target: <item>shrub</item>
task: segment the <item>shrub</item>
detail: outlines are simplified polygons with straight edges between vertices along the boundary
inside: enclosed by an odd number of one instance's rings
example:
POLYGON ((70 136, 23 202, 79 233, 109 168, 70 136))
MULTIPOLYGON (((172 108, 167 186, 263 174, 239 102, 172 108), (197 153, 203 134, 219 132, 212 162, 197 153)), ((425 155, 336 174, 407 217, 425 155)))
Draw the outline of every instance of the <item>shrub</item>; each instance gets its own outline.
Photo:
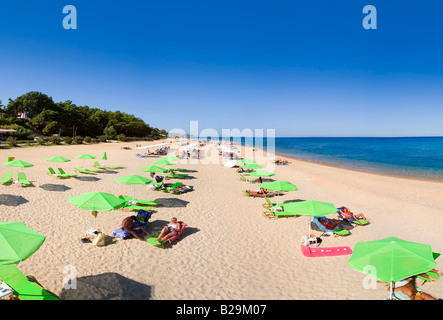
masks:
POLYGON ((92 138, 90 136, 86 136, 83 141, 86 143, 91 143, 92 142, 92 138))
POLYGON ((106 142, 107 140, 106 136, 104 135, 99 135, 101 136, 97 136, 97 139, 101 142, 106 142))
POLYGON ((6 140, 9 146, 11 147, 15 147, 17 145, 16 140, 16 138, 12 136, 9 136, 6 140))
POLYGON ((75 136, 73 139, 74 143, 77 144, 82 144, 83 142, 83 137, 79 136, 75 136))
POLYGON ((72 144, 72 138, 68 136, 66 136, 63 138, 63 142, 66 144, 72 144))
POLYGON ((61 142, 61 140, 59 136, 52 136, 49 138, 52 144, 55 145, 59 145, 61 142))
POLYGON ((124 142, 128 140, 125 134, 119 134, 117 137, 118 140, 122 142, 124 142))

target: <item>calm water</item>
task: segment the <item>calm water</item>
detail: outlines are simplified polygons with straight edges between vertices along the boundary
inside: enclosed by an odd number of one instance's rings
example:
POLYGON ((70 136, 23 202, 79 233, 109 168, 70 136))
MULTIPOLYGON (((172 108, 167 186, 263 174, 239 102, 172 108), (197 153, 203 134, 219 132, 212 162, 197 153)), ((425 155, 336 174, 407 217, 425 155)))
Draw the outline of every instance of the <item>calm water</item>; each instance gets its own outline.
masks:
MULTIPOLYGON (((305 160, 335 165, 361 171, 405 176, 415 178, 443 180, 443 137, 413 137, 409 138, 275 138, 275 152, 282 155, 289 156, 305 160)), ((264 149, 267 144, 266 139, 263 144, 264 149)))

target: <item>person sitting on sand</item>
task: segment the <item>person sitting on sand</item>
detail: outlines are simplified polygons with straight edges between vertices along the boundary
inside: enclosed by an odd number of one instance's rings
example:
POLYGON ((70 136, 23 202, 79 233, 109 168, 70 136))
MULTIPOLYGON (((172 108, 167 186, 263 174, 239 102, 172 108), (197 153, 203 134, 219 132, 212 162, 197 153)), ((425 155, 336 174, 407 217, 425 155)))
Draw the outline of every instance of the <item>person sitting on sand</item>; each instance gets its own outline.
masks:
POLYGON ((323 218, 318 218, 318 220, 320 223, 321 224, 329 230, 334 230, 337 226, 340 230, 341 228, 339 221, 335 219, 323 218))
POLYGON ((349 208, 345 207, 342 207, 344 208, 339 210, 339 211, 343 217, 343 218, 347 219, 356 220, 362 219, 367 222, 369 222, 362 213, 355 215, 351 212, 349 208))
POLYGON ((135 232, 139 230, 150 237, 152 236, 144 227, 135 225, 135 220, 136 222, 137 218, 136 216, 132 216, 125 218, 122 222, 122 226, 124 230, 125 231, 131 234, 138 239, 142 241, 146 241, 135 232))
POLYGON ((180 191, 190 190, 191 188, 191 187, 186 185, 182 185, 182 186, 172 189, 171 191, 175 192, 180 191))
POLYGON ((181 230, 180 225, 177 220, 177 218, 173 217, 168 225, 163 228, 159 235, 156 239, 159 242, 161 242, 170 238, 177 235, 180 231, 181 230))
MULTIPOLYGON (((434 297, 423 291, 416 286, 415 279, 411 277, 397 282, 395 283, 394 292, 396 291, 400 291, 406 295, 412 300, 441 300, 434 297)), ((388 290, 390 290, 390 286, 388 286, 388 290)))

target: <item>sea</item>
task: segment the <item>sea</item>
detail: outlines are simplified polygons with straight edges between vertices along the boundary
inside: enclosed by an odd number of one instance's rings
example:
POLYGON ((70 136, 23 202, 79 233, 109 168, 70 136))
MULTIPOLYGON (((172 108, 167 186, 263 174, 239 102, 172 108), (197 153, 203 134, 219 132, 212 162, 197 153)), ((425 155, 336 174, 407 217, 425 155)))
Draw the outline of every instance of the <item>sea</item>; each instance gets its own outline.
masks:
POLYGON ((290 137, 278 137, 271 139, 263 138, 262 142, 249 138, 230 138, 234 143, 266 149, 273 144, 277 155, 287 156, 303 160, 365 172, 417 179, 443 181, 443 137, 338 137, 314 137, 310 138, 290 137))

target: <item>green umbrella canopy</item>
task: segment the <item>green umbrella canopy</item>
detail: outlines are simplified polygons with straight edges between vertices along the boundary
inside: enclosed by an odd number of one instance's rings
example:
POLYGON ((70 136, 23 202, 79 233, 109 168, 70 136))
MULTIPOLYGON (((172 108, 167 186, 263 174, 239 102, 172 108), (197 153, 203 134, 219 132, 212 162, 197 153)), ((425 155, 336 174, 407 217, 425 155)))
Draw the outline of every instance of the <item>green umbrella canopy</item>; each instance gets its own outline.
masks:
POLYGON ((96 157, 88 154, 83 154, 75 156, 75 158, 84 159, 96 159, 96 157))
POLYGON ((18 167, 16 168, 23 167, 33 167, 34 165, 30 163, 20 160, 15 160, 8 162, 4 163, 5 166, 12 167, 18 167))
POLYGON ((250 176, 267 177, 274 176, 275 174, 271 172, 264 170, 257 170, 257 171, 249 173, 250 176))
POLYGON ((181 160, 181 159, 174 156, 167 156, 162 158, 163 159, 165 159, 170 162, 177 161, 181 160))
POLYGON ((247 164, 242 166, 243 169, 260 169, 264 167, 255 163, 250 163, 252 164, 247 164))
POLYGON ((126 176, 115 179, 116 181, 124 184, 133 185, 143 185, 151 183, 154 180, 149 179, 139 175, 129 175, 127 176, 126 176))
POLYGON ((44 160, 51 162, 68 162, 72 160, 63 157, 57 156, 53 157, 47 158, 44 160))
POLYGON ((107 155, 105 151, 102 157, 103 160, 107 160, 107 155))
POLYGON ((244 158, 238 161, 240 163, 249 164, 256 163, 255 161, 248 159, 244 158))
POLYGON ((261 184, 260 187, 269 190, 285 192, 290 191, 294 191, 298 190, 297 186, 287 181, 275 181, 271 182, 266 182, 261 184))
POLYGON ((36 232, 20 222, 0 222, 0 265, 7 264, 16 264, 30 257, 34 252, 38 250, 45 240, 46 237, 36 232))
POLYGON ((127 202, 117 197, 112 194, 100 192, 88 192, 80 195, 68 198, 68 202, 69 201, 78 207, 85 210, 102 211, 109 211, 117 209, 123 206, 127 202))
POLYGON ((175 165, 175 163, 171 161, 168 161, 168 159, 164 158, 163 159, 153 162, 153 164, 158 165, 175 165))
POLYGON ((315 217, 319 217, 323 216, 337 213, 337 209, 332 203, 317 201, 308 200, 304 201, 294 202, 281 204, 284 208, 285 211, 297 213, 295 214, 300 215, 315 217))
POLYGON ((374 277, 384 282, 395 282, 417 274, 423 273, 435 268, 436 264, 430 245, 411 242, 394 237, 391 237, 375 241, 361 242, 356 242, 352 255, 348 262, 349 267, 355 270, 365 273, 371 272, 371 269, 375 272, 374 277), (373 268, 367 268, 372 266, 373 268))
POLYGON ((167 169, 159 167, 160 166, 151 165, 140 169, 139 170, 143 172, 155 172, 164 173, 168 171, 167 169))

